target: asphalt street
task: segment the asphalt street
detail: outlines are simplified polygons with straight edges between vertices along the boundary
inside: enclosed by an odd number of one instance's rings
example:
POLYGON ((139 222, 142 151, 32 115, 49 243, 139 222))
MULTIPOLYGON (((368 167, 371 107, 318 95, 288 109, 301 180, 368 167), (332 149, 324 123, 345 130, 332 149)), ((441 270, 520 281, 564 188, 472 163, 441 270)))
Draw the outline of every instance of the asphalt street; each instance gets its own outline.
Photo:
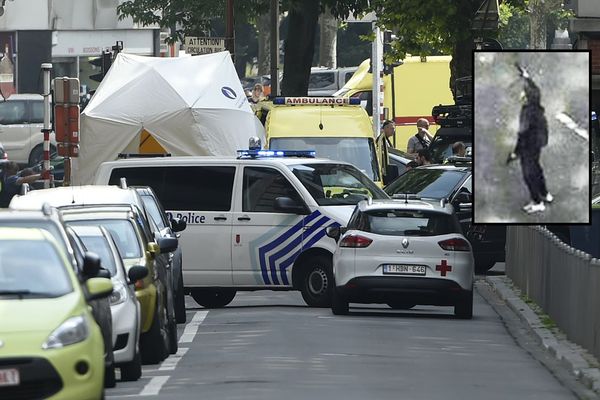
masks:
POLYGON ((496 222, 529 223, 587 223, 590 209, 589 196, 590 187, 589 142, 582 135, 589 133, 589 72, 586 53, 475 53, 474 84, 475 97, 474 104, 474 218, 477 223, 496 222), (545 108, 549 131, 549 144, 542 150, 541 165, 544 170, 548 189, 554 196, 554 201, 544 212, 530 215, 520 209, 531 200, 522 177, 521 166, 518 160, 506 165, 507 156, 515 148, 519 124, 520 94, 523 87, 514 62, 526 67, 532 78, 540 88, 542 104, 545 108))
MULTIPOLYGON (((225 309, 205 310, 187 296, 188 323, 179 325, 180 351, 157 366, 145 366, 142 378, 136 382, 118 382, 117 388, 106 390, 107 399, 123 399, 149 396, 168 399, 301 399, 315 398, 348 399, 575 399, 579 388, 574 383, 560 379, 562 372, 547 367, 540 359, 544 357, 543 350, 525 346, 511 332, 522 324, 518 318, 501 318, 497 310, 502 302, 487 289, 483 277, 477 279, 473 320, 459 320, 452 317, 452 307, 417 307, 409 311, 394 311, 382 305, 351 305, 350 316, 334 316, 329 309, 307 308, 298 292, 243 292, 225 309)), ((534 342, 520 329, 529 345, 534 342)))

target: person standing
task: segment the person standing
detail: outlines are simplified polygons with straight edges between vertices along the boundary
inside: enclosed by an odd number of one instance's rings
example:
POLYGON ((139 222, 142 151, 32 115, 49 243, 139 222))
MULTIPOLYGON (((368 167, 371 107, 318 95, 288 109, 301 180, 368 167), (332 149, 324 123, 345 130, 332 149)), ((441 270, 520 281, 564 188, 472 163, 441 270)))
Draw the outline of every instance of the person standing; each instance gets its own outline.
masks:
POLYGON ((0 193, 0 207, 7 208, 13 196, 19 193, 21 188, 21 185, 25 183, 32 183, 41 178, 41 174, 34 174, 32 170, 28 168, 24 170, 19 175, 19 168, 17 163, 13 161, 9 161, 4 166, 4 172, 2 180, 2 185, 0 193))
POLYGON ((525 69, 516 64, 524 81, 524 90, 521 97, 523 103, 520 114, 520 121, 517 144, 514 150, 508 155, 507 164, 519 158, 521 162, 522 175, 530 194, 531 201, 523 207, 524 211, 530 214, 546 210, 544 202, 549 203, 553 201, 553 197, 547 190, 544 173, 540 163, 541 149, 548 144, 548 134, 547 121, 544 114, 544 109, 540 102, 541 98, 540 89, 533 81, 525 69))
POLYGON ((433 136, 428 132, 429 124, 428 120, 424 118, 420 118, 417 122, 417 126, 418 132, 413 136, 409 138, 407 145, 407 153, 413 156, 417 156, 417 151, 423 149, 428 149, 432 140, 433 140, 433 136))

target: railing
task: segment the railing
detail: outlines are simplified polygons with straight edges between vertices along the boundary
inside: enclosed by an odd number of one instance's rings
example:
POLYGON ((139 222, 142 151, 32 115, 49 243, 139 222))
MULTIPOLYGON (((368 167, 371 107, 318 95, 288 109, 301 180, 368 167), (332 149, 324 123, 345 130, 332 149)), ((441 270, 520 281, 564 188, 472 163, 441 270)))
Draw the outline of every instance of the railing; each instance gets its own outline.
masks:
POLYGON ((506 274, 521 291, 543 309, 571 341, 583 347, 596 357, 600 359, 600 260, 589 255, 566 244, 545 228, 536 226, 512 226, 507 228, 506 274))

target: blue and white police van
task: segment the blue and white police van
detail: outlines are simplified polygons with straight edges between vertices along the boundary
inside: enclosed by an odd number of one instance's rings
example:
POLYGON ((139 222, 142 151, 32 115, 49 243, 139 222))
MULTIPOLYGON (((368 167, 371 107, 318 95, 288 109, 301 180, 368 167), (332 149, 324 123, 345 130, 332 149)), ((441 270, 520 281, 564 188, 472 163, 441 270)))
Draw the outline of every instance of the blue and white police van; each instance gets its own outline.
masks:
POLYGON ((231 302, 238 290, 300 290, 306 303, 311 306, 329 306, 333 286, 332 257, 336 243, 324 234, 328 226, 346 225, 356 203, 367 198, 380 199, 389 197, 362 172, 352 165, 347 163, 316 158, 314 152, 271 150, 243 150, 235 157, 192 156, 149 158, 129 158, 103 163, 96 174, 95 184, 119 184, 121 178, 126 178, 129 185, 146 185, 152 187, 170 216, 182 218, 188 224, 180 239, 183 256, 183 275, 185 288, 201 306, 208 307, 222 307, 231 302))

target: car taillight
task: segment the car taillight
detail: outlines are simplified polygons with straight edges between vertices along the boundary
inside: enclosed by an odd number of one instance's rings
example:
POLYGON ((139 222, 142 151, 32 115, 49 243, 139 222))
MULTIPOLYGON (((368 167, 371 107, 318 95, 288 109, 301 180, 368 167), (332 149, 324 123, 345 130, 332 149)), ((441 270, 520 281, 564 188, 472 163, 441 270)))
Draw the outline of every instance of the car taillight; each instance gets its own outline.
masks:
POLYGON ((442 241, 438 242, 438 243, 442 249, 450 251, 470 251, 470 247, 469 243, 465 240, 460 238, 453 238, 442 241))
POLYGON ((6 152, 3 152, 2 155, 2 159, 6 159, 4 160, 8 159, 8 156, 6 152))
POLYGON ((351 234, 343 238, 340 243, 340 247, 361 248, 367 247, 372 243, 372 239, 363 236, 351 234))

